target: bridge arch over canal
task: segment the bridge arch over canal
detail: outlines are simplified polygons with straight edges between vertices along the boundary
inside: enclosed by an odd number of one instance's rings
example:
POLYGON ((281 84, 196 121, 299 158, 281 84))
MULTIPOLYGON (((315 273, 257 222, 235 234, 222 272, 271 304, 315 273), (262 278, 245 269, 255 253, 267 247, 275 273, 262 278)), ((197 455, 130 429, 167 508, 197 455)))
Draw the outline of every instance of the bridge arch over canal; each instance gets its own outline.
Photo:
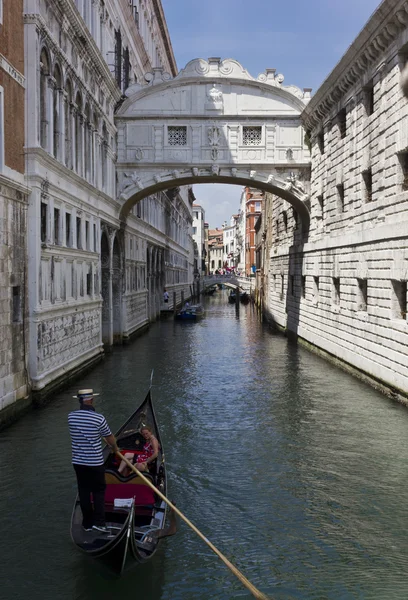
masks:
POLYGON ((124 222, 134 205, 145 197, 160 191, 188 184, 219 183, 246 185, 268 191, 285 199, 299 214, 304 231, 308 230, 310 217, 309 208, 309 172, 310 154, 305 141, 300 116, 310 97, 310 89, 301 90, 294 86, 283 86, 283 77, 270 68, 255 79, 235 60, 211 58, 207 60, 193 59, 174 79, 160 68, 146 75, 147 86, 133 85, 126 92, 127 98, 117 112, 116 121, 118 132, 117 167, 118 193, 121 204, 120 218, 124 222))

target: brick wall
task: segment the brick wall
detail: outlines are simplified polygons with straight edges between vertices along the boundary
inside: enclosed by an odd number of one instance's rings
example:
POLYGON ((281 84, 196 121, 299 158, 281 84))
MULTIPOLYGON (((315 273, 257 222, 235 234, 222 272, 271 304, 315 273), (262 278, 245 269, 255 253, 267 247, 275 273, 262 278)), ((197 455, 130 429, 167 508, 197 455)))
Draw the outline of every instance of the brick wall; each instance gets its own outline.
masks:
MULTIPOLYGON (((0 67, 0 84, 4 89, 4 124, 5 146, 5 162, 6 166, 21 173, 24 173, 24 88, 0 67)), ((0 52, 7 60, 20 74, 24 74, 24 35, 23 12, 23 0, 3 0, 3 22, 0 26, 0 52)))

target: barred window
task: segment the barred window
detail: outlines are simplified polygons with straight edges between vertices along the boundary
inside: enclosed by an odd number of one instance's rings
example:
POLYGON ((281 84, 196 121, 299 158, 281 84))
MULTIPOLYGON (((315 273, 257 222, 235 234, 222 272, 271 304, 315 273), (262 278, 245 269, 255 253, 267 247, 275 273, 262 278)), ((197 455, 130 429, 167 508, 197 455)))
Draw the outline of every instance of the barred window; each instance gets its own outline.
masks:
POLYGON ((262 126, 243 126, 243 146, 258 146, 261 144, 262 130, 262 126))
POLYGON ((168 126, 168 144, 171 146, 187 146, 187 126, 168 126))

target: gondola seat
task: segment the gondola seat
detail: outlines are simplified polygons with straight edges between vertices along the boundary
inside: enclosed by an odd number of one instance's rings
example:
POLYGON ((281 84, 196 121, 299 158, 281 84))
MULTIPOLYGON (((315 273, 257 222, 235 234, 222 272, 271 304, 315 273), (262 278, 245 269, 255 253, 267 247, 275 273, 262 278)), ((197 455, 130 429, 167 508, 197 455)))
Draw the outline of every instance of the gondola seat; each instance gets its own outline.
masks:
POLYGON ((108 507, 114 505, 114 499, 120 499, 135 498, 135 506, 147 506, 155 504, 155 498, 153 490, 145 484, 141 484, 108 484, 105 493, 105 503, 108 507))

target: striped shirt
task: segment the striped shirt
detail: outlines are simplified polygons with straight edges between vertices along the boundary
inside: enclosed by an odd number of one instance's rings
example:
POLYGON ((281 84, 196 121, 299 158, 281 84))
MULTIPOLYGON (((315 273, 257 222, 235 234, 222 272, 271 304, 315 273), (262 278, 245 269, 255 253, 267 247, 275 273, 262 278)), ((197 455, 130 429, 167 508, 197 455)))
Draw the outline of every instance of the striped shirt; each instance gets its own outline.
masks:
POLYGON ((69 427, 72 443, 72 463, 75 464, 89 466, 99 466, 104 464, 101 437, 106 437, 112 434, 104 416, 95 412, 92 408, 86 408, 77 410, 69 413, 68 420, 69 427))

